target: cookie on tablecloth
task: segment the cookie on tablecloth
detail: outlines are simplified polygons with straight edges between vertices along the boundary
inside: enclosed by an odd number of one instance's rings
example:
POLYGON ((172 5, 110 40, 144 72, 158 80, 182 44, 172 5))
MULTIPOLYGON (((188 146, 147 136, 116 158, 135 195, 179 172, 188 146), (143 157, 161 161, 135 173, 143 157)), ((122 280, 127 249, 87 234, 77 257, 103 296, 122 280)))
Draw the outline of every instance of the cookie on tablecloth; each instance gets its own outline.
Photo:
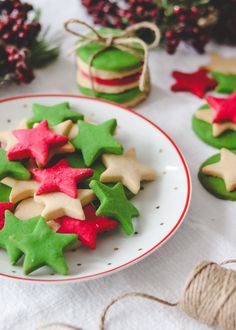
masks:
POLYGON ((212 72, 214 71, 229 75, 233 75, 236 74, 236 57, 232 57, 228 58, 222 57, 216 53, 212 52, 214 53, 211 53, 211 59, 209 63, 202 67, 208 71, 212 72))
POLYGON ((200 168, 198 176, 201 183, 205 189, 215 196, 221 199, 236 201, 236 151, 232 151, 222 148, 219 155, 217 154, 211 157, 202 164, 200 168))
POLYGON ((235 92, 236 90, 236 74, 232 75, 222 74, 224 73, 218 72, 212 72, 211 74, 213 78, 217 81, 217 85, 215 89, 216 92, 221 93, 229 94, 235 92))
MULTIPOLYGON (((139 89, 139 83, 140 77, 143 67, 143 51, 137 49, 131 53, 127 50, 111 47, 96 55, 90 69, 89 62, 92 57, 104 47, 98 40, 84 44, 82 41, 76 51, 77 59, 77 83, 82 94, 89 96, 95 96, 99 98, 121 104, 125 106, 134 106, 142 101, 148 96, 150 89, 150 81, 148 72, 146 76, 144 92, 139 89)), ((103 28, 98 31, 102 35, 118 35, 122 32, 117 29, 103 28)))
POLYGON ((216 80, 212 79, 208 74, 208 72, 204 69, 198 69, 197 71, 189 73, 182 72, 178 71, 174 71, 173 70, 172 75, 176 80, 176 82, 171 86, 171 90, 175 92, 188 92, 193 94, 199 97, 199 98, 203 98, 207 91, 212 90, 214 89, 217 83, 216 80))
POLYGON ((192 127, 197 136, 206 143, 214 147, 219 148, 236 149, 236 93, 232 93, 228 98, 216 98, 209 95, 206 99, 208 104, 201 107, 194 115, 192 121, 192 127))

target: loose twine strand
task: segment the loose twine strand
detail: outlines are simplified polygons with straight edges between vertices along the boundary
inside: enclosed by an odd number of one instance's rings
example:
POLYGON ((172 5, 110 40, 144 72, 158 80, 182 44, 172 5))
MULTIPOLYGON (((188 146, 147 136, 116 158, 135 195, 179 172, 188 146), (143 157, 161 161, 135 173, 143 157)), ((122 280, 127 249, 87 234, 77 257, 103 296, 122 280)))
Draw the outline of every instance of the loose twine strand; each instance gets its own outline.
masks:
MULTIPOLYGON (((191 317, 208 325, 217 327, 223 330, 236 330, 236 271, 222 267, 223 266, 232 263, 236 263, 236 259, 230 259, 219 264, 208 261, 203 261, 194 268, 187 281, 181 296, 178 302, 173 303, 145 293, 139 292, 129 292, 120 296, 109 303, 104 310, 101 316, 99 330, 105 330, 105 323, 107 319, 107 314, 111 307, 122 300, 131 297, 140 297, 172 307, 178 307, 191 317)), ((54 322, 36 329, 41 330, 54 326, 59 326, 74 330, 83 330, 80 328, 69 324, 54 322)))
POLYGON ((146 21, 135 24, 129 27, 117 35, 102 35, 98 32, 90 25, 83 21, 76 19, 69 19, 64 23, 64 27, 66 31, 82 39, 76 45, 74 50, 89 43, 98 41, 102 44, 102 48, 97 51, 90 57, 88 62, 90 81, 92 89, 94 96, 96 96, 96 93, 94 85, 92 67, 94 61, 96 57, 108 49, 114 47, 121 50, 126 51, 136 56, 142 60, 143 64, 142 71, 139 80, 139 89, 144 92, 146 88, 146 82, 148 71, 148 50, 157 46, 159 43, 161 36, 159 28, 154 24, 146 21), (153 31, 154 35, 154 39, 152 43, 148 44, 141 39, 133 36, 135 32, 136 32, 144 28, 153 31), (70 27, 72 24, 76 24, 78 26, 85 26, 94 35, 83 34, 75 30, 70 27), (138 50, 142 49, 145 55, 141 55, 139 51, 138 50))

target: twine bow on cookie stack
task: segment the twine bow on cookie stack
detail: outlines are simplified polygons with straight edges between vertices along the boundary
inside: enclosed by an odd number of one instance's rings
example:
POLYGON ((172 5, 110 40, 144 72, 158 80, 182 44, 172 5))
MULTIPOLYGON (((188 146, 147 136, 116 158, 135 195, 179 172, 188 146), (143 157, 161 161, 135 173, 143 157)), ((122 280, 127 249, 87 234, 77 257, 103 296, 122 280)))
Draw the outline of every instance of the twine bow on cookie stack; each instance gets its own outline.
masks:
POLYGON ((159 29, 156 25, 149 22, 143 22, 135 24, 122 31, 117 35, 102 35, 98 32, 90 25, 80 20, 76 19, 68 19, 64 24, 65 30, 81 39, 76 45, 75 49, 81 46, 83 46, 92 42, 97 42, 97 41, 103 45, 103 47, 91 56, 88 63, 91 82, 92 88, 94 92, 94 87, 92 78, 92 66, 95 59, 98 55, 104 52, 108 49, 112 47, 128 52, 138 57, 143 61, 143 65, 141 74, 139 80, 139 89, 144 92, 145 88, 145 83, 148 72, 148 50, 157 46, 159 43, 161 35, 159 29), (147 29, 151 30, 154 34, 154 41, 150 44, 145 43, 142 39, 134 36, 135 32, 139 31, 141 29, 147 29), (85 35, 70 28, 70 24, 75 24, 78 26, 84 26, 88 28, 92 34, 85 35), (140 50, 143 50, 143 55, 140 54, 140 50))

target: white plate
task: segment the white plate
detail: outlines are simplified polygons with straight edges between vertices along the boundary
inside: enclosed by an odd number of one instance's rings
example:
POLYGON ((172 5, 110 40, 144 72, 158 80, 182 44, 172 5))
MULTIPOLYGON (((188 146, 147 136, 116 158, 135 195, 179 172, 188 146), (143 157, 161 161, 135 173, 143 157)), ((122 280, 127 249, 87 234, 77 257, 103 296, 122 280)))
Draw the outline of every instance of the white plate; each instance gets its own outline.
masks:
POLYGON ((136 148, 139 160, 155 168, 158 174, 157 181, 143 185, 144 189, 132 200, 135 205, 140 211, 140 217, 134 220, 136 234, 129 237, 118 231, 103 234, 98 238, 96 251, 92 251, 83 247, 76 251, 66 253, 66 258, 70 268, 70 275, 64 276, 53 274, 49 268, 45 267, 35 272, 30 276, 24 276, 21 266, 10 266, 5 250, 0 250, 0 273, 4 276, 16 279, 49 282, 81 281, 109 274, 122 269, 140 260, 155 250, 169 238, 175 232, 182 222, 189 206, 191 193, 191 186, 189 170, 181 153, 171 138, 156 125, 140 115, 117 105, 89 98, 70 95, 34 95, 30 96, 22 96, 0 101, 1 124, 0 130, 9 130, 15 128, 21 120, 32 116, 31 106, 35 102, 47 105, 51 105, 62 102, 68 101, 73 109, 93 118, 98 123, 115 117, 118 122, 117 138, 123 144, 126 149, 132 146, 136 148))

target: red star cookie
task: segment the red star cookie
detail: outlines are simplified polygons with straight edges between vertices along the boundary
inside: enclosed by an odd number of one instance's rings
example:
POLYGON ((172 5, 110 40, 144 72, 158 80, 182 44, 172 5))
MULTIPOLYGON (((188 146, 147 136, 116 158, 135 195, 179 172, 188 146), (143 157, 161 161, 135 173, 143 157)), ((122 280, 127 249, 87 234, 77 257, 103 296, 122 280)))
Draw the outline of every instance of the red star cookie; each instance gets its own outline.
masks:
POLYGON ((93 174, 93 170, 86 168, 71 168, 66 160, 61 160, 53 166, 49 168, 43 169, 31 169, 31 173, 32 173, 35 180, 41 182, 40 186, 36 192, 36 195, 40 195, 45 193, 54 192, 62 192, 73 198, 77 198, 77 181, 85 179, 89 177, 93 174))
POLYGON ((13 131, 14 136, 18 139, 19 142, 9 150, 7 155, 9 160, 16 160, 24 158, 32 157, 42 165, 46 165, 48 160, 49 148, 61 146, 68 142, 68 138, 65 136, 57 135, 52 132, 48 127, 48 121, 42 121, 37 127, 30 129, 22 129, 13 131))
POLYGON ((234 123, 236 123, 236 92, 234 92, 227 98, 218 98, 210 96, 207 96, 206 99, 207 103, 215 110, 215 115, 213 119, 213 123, 218 123, 226 121, 230 121, 234 123))
POLYGON ((1 202, 0 205, 0 229, 2 229, 4 225, 5 221, 5 211, 8 210, 13 212, 14 210, 14 204, 9 202, 1 202))
POLYGON ((93 206, 90 204, 84 207, 85 220, 81 221, 76 219, 64 216, 56 220, 60 225, 60 227, 57 232, 66 234, 74 233, 78 235, 78 237, 82 244, 92 249, 96 249, 96 240, 97 234, 117 228, 117 221, 104 217, 96 216, 95 210, 93 206))
POLYGON ((176 83, 175 84, 171 86, 171 90, 175 92, 184 91, 189 92, 196 95, 201 98, 203 98, 203 97, 207 91, 215 88, 217 84, 217 82, 213 79, 208 77, 208 72, 204 69, 199 69, 198 71, 191 73, 185 73, 178 71, 174 71, 172 72, 172 76, 176 79, 176 83))

